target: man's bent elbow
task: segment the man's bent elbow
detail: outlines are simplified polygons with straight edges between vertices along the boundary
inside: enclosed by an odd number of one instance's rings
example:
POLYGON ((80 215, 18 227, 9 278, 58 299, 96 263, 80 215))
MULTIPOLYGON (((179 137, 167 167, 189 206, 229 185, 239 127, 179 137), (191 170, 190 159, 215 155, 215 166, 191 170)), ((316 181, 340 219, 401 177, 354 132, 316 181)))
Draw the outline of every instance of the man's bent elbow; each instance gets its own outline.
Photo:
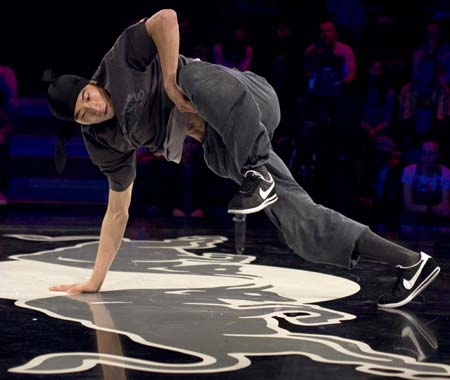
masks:
POLYGON ((169 26, 174 25, 178 23, 177 16, 177 12, 172 9, 163 9, 155 14, 146 21, 146 26, 147 30, 150 35, 156 30, 162 28, 166 28, 169 26))
POLYGON ((176 21, 177 19, 177 14, 175 10, 171 9, 164 9, 158 12, 159 17, 160 17, 167 21, 176 21))

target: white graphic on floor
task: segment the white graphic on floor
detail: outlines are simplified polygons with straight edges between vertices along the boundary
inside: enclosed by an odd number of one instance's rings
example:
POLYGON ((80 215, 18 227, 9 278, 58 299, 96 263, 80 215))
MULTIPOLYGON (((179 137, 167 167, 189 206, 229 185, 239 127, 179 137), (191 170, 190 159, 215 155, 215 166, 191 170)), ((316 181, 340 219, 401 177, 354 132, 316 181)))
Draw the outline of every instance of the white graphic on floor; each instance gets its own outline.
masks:
MULTIPOLYGON (((359 291, 359 286, 348 279, 309 271, 251 264, 256 257, 212 252, 214 248, 227 239, 219 236, 194 236, 161 241, 134 241, 125 239, 100 293, 71 296, 48 291, 50 285, 83 281, 88 278, 96 256, 98 240, 46 251, 11 256, 9 261, 0 262, 0 298, 14 299, 17 306, 37 310, 51 317, 79 323, 98 332, 106 331, 124 335, 139 344, 172 351, 191 358, 178 363, 170 363, 126 357, 118 351, 103 349, 108 345, 98 342, 99 352, 58 352, 39 356, 26 363, 19 363, 11 372, 28 374, 60 374, 87 370, 99 365, 161 373, 214 373, 241 369, 251 365, 251 357, 283 355, 303 355, 314 361, 353 366, 358 371, 374 375, 412 379, 450 378, 450 366, 436 363, 422 363, 411 357, 373 350, 370 346, 363 342, 331 335, 292 332, 280 326, 279 319, 290 325, 309 327, 343 323, 356 317, 350 314, 325 308, 315 303, 347 297, 359 291)), ((36 235, 4 235, 13 238, 44 242, 94 239, 92 236, 58 237, 54 238, 36 235)), ((102 334, 97 334, 97 339, 102 340, 102 334)))

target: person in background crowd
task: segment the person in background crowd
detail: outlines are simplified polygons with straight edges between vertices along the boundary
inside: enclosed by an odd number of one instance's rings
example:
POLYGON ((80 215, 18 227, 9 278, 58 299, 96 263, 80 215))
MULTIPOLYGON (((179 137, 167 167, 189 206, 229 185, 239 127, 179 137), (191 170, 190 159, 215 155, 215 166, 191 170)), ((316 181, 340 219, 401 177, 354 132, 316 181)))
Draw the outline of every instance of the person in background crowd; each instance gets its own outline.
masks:
POLYGON ((420 147, 420 141, 431 138, 435 138, 444 127, 448 121, 450 108, 449 105, 450 98, 447 90, 437 78, 437 69, 435 60, 431 57, 427 57, 422 59, 419 65, 419 70, 412 82, 406 84, 401 90, 399 98, 399 106, 400 136, 402 140, 402 150, 414 150, 420 147))
POLYGON ((5 194, 8 186, 9 172, 9 141, 14 129, 14 120, 18 105, 17 100, 17 83, 16 76, 12 68, 0 65, 0 206, 4 206, 8 204, 8 200, 5 194))
POLYGON ((214 44, 213 49, 213 58, 214 62, 223 66, 231 68, 236 68, 242 71, 247 71, 251 69, 254 55, 254 49, 248 42, 248 33, 246 29, 243 25, 236 25, 231 32, 227 31, 224 41, 214 44))
POLYGON ((363 216, 368 216, 368 223, 376 227, 378 232, 388 229, 398 228, 401 206, 401 190, 400 181, 401 175, 400 152, 396 150, 396 144, 389 136, 379 136, 374 139, 374 154, 371 166, 367 168, 363 175, 366 181, 363 185, 362 193, 360 199, 360 203, 364 211, 363 216))
POLYGON ((447 56, 450 45, 448 42, 442 41, 440 24, 436 22, 431 22, 427 24, 426 29, 425 37, 423 43, 413 51, 411 64, 412 68, 412 74, 414 79, 419 73, 420 66, 421 60, 427 57, 433 57, 439 62, 440 66, 445 60, 445 56, 447 56))
POLYGON ((418 163, 409 165, 404 169, 402 174, 403 192, 403 199, 405 212, 402 218, 402 224, 407 225, 424 225, 440 227, 449 226, 450 216, 449 191, 450 189, 450 169, 444 166, 439 164, 440 154, 440 148, 438 142, 430 140, 422 143, 420 158, 418 163))
MULTIPOLYGON (((342 73, 341 83, 352 83, 356 78, 356 71, 357 67, 353 49, 348 45, 338 40, 338 35, 335 24, 331 21, 324 21, 320 26, 320 42, 310 45, 305 52, 305 58, 313 56, 316 56, 319 61, 321 56, 325 57, 332 54, 340 58, 342 67, 341 69, 342 73)), ((310 76, 314 76, 314 66, 310 72, 310 76)))
POLYGON ((369 69, 367 81, 362 94, 364 100, 361 127, 367 134, 371 140, 374 140, 376 137, 387 134, 392 118, 395 102, 395 93, 393 89, 385 79, 383 65, 379 60, 373 60, 369 65, 369 69))

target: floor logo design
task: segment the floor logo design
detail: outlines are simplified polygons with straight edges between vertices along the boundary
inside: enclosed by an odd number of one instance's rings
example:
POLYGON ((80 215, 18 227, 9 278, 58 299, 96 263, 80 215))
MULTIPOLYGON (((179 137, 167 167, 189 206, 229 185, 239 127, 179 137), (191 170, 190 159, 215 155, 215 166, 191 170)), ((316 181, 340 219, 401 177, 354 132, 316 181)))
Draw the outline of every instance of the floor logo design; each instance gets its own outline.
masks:
MULTIPOLYGON (((99 352, 57 352, 39 356, 26 363, 20 363, 9 371, 16 373, 51 374, 69 373, 86 370, 101 365, 160 373, 213 373, 237 370, 252 365, 252 357, 296 354, 305 356, 314 361, 352 366, 358 371, 374 375, 411 379, 450 378, 450 366, 436 363, 421 363, 410 357, 374 350, 364 342, 331 335, 293 332, 285 326, 302 326, 302 332, 310 327, 344 323, 356 317, 350 314, 322 307, 316 303, 353 295, 360 287, 348 279, 313 272, 252 264, 256 257, 213 252, 215 247, 227 239, 219 236, 193 236, 161 241, 134 241, 125 239, 100 293, 70 296, 47 291, 48 286, 60 282, 82 281, 88 276, 93 265, 98 245, 96 240, 35 253, 11 256, 9 261, 0 262, 0 298, 16 299, 16 305, 40 311, 52 317, 80 323, 99 332, 112 332, 124 335, 141 345, 168 350, 183 356, 183 360, 171 363, 133 358, 122 355, 119 347, 103 351, 99 348, 107 346, 98 342, 99 352)), ((48 237, 36 235, 7 235, 19 239, 39 241, 72 241, 92 239, 97 237, 48 237)))

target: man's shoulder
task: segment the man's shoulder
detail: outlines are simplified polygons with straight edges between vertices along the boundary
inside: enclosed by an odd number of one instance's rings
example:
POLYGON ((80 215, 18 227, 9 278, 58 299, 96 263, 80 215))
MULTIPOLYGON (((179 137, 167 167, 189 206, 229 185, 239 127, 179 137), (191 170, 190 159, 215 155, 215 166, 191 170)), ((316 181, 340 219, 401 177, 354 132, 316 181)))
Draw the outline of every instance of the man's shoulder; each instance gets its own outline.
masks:
POLYGON ((312 44, 308 46, 305 51, 305 54, 309 54, 315 51, 318 47, 318 45, 316 44, 312 44))
POLYGON ((410 83, 407 83, 401 88, 400 93, 401 95, 405 95, 409 93, 413 90, 412 86, 412 82, 408 82, 410 83))
POLYGON ((108 143, 108 129, 109 127, 107 123, 101 123, 94 125, 81 125, 81 133, 85 143, 87 149, 92 159, 96 158, 98 159, 102 157, 108 156, 116 152, 108 143))
POLYGON ((417 168, 417 164, 409 164, 411 165, 407 165, 403 170, 403 173, 407 175, 414 176, 416 173, 417 168))
POLYGON ((336 41, 334 50, 336 54, 353 54, 353 49, 351 46, 344 43, 340 41, 336 41))
POLYGON ((439 166, 441 170, 442 176, 446 178, 446 179, 450 179, 450 170, 447 166, 441 165, 439 165, 439 166))

